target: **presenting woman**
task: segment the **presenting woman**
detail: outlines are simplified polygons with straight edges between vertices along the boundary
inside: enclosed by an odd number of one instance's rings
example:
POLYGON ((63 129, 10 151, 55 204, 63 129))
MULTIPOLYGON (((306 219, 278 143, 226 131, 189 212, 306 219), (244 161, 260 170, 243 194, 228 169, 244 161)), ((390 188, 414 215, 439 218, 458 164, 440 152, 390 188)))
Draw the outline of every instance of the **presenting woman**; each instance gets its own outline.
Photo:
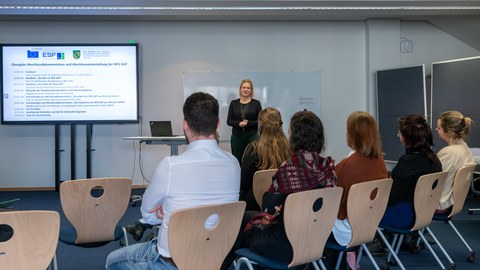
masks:
POLYGON ((259 114, 262 109, 260 102, 257 100, 253 99, 254 91, 252 81, 248 79, 243 79, 240 85, 239 90, 240 98, 231 101, 228 112, 227 121, 227 125, 232 126, 231 147, 232 154, 236 157, 241 166, 242 163, 242 156, 247 145, 258 137, 257 131, 258 129, 258 118, 259 114))

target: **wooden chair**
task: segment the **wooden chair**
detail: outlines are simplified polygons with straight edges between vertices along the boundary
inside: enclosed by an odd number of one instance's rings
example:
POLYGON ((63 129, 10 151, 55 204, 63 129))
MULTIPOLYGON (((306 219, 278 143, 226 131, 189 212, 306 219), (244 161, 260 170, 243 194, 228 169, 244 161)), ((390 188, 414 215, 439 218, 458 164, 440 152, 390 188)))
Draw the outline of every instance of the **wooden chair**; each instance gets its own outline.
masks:
MULTIPOLYGON (((8 211, 6 212, 0 212, 0 225, 7 226, 11 229, 13 233, 9 239, 0 243, 0 269, 31 270, 45 270, 53 260, 58 241, 60 218, 56 211, 8 211)), ((53 261, 55 270, 56 268, 55 260, 53 261)))
POLYGON ((320 269, 316 262, 322 257, 325 244, 330 234, 336 219, 342 194, 343 188, 339 187, 333 187, 299 192, 288 195, 284 205, 284 210, 283 217, 286 234, 293 250, 293 256, 290 263, 285 263, 274 261, 259 255, 247 248, 241 248, 234 253, 241 258, 237 260, 235 269, 239 270, 242 264, 246 264, 249 269, 253 269, 252 264, 256 264, 269 269, 286 269, 311 262, 315 269, 320 269))
POLYGON ((366 245, 374 239, 378 225, 384 214, 388 201, 393 180, 390 178, 382 179, 354 184, 350 188, 347 200, 347 210, 348 218, 352 231, 352 238, 349 244, 345 246, 341 246, 335 241, 327 241, 326 248, 336 250, 340 252, 335 269, 339 269, 344 252, 353 251, 360 247, 359 256, 357 262, 356 270, 359 265, 361 257, 361 253, 364 249, 376 270, 380 269, 371 254, 366 245))
MULTIPOLYGON (((435 213, 432 220, 441 221, 449 224, 458 236, 469 251, 469 253, 467 256, 467 261, 474 262, 475 258, 475 253, 454 225, 451 220, 452 218, 463 210, 464 204, 470 188, 473 177, 474 171, 477 165, 475 164, 468 164, 463 167, 458 169, 455 175, 453 185, 453 194, 452 194, 454 203, 452 209, 450 213, 443 213, 439 214, 435 213)), ((453 268, 455 268, 455 264, 449 255, 438 240, 429 227, 427 227, 427 230, 436 242, 443 253, 450 263, 453 268)))
MULTIPOLYGON (((474 197, 475 196, 480 196, 480 189, 478 188, 480 181, 480 169, 479 171, 480 165, 480 157, 478 156, 474 156, 475 161, 477 165, 477 167, 475 171, 474 172, 474 177, 471 183, 471 191, 474 197)), ((473 215, 476 212, 480 212, 480 208, 476 207, 478 208, 469 208, 468 211, 469 215, 473 215)))
POLYGON ((92 179, 73 180, 64 182, 60 185, 60 197, 62 208, 67 218, 72 225, 68 226, 63 226, 60 230, 60 241, 72 245, 83 247, 96 247, 105 245, 111 241, 118 240, 124 236, 126 242, 126 236, 118 223, 124 214, 128 206, 131 192, 131 179, 123 178, 94 178, 92 179))
POLYGON ((245 201, 238 202, 196 207, 175 211, 170 218, 168 233, 168 242, 171 256, 179 270, 216 269, 220 269, 221 264, 232 247, 238 235, 246 205, 245 201), (211 219, 218 219, 213 221, 214 225, 212 228, 206 227, 207 222, 211 222, 211 219))
POLYGON ((272 177, 274 176, 277 171, 277 169, 269 169, 265 170, 260 170, 256 172, 255 173, 253 179, 253 193, 256 201, 260 207, 261 208, 262 206, 262 202, 264 193, 266 192, 272 183, 272 177))
POLYGON ((433 216, 435 211, 438 206, 445 182, 448 172, 440 172, 423 175, 419 178, 416 185, 414 193, 414 200, 415 222, 411 229, 402 229, 380 225, 376 230, 389 250, 389 255, 386 262, 390 262, 392 255, 402 270, 406 268, 397 256, 402 242, 405 235, 412 235, 418 233, 422 240, 428 248, 441 268, 445 269, 441 261, 435 253, 423 234, 422 230, 428 227, 432 221, 433 216), (382 231, 392 232, 394 236, 391 246, 387 240, 382 231))

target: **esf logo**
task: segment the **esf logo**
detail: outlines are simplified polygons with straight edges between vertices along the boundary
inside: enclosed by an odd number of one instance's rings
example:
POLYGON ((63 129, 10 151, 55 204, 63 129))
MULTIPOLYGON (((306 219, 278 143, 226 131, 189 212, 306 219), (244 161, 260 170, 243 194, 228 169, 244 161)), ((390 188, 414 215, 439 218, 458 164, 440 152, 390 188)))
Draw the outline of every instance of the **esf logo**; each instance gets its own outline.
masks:
POLYGON ((51 58, 55 57, 56 59, 56 52, 42 52, 42 57, 45 58, 51 58))

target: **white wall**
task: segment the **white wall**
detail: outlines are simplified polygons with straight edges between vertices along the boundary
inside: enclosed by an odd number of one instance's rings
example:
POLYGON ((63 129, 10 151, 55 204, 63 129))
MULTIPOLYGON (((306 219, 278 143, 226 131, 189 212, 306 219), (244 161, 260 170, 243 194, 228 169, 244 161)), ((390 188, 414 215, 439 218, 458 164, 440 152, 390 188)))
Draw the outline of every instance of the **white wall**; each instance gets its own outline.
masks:
MULTIPOLYGON (((472 56, 480 53, 427 23, 421 22, 401 22, 397 20, 371 20, 351 22, 161 22, 149 21, 47 22, 0 22, 0 42, 5 43, 96 43, 127 42, 132 39, 140 44, 140 81, 142 125, 129 124, 119 125, 93 125, 92 177, 119 176, 134 178, 134 185, 146 184, 139 170, 139 144, 123 140, 123 136, 149 135, 147 121, 169 119, 173 121, 174 133, 181 133, 183 92, 182 72, 190 71, 321 71, 321 117, 326 128, 327 144, 326 153, 339 160, 348 153, 344 138, 346 117, 353 110, 375 110, 375 85, 372 77, 376 69, 423 63, 429 66, 432 61, 445 60, 439 56, 472 56), (414 41, 414 52, 408 55, 400 53, 399 44, 402 35, 414 41)), ((54 126, 9 126, 1 125, 0 130, 0 188, 33 187, 54 187, 54 126)), ((141 156, 144 176, 149 179, 157 162, 170 153, 168 146, 150 145, 141 145, 141 156)), ((85 126, 77 126, 77 178, 85 177, 85 126)), ((66 151, 62 153, 62 180, 70 179, 69 127, 63 126, 62 146, 66 151)), ((230 145, 223 143, 222 147, 228 151, 230 145)))

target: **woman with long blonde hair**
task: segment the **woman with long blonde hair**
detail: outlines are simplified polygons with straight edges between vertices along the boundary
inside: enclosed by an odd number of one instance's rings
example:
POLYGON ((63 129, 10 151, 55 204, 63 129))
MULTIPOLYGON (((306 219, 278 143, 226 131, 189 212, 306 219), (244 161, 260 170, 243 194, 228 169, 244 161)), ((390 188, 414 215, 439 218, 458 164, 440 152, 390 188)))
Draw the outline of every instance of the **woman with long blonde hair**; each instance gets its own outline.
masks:
POLYGON ((468 136, 474 122, 471 118, 465 116, 461 113, 457 111, 446 111, 441 113, 437 121, 437 125, 436 130, 440 139, 447 144, 437 154, 442 166, 442 171, 448 171, 448 174, 437 212, 438 213, 445 213, 449 214, 452 208, 453 202, 453 187, 455 174, 458 169, 468 164, 475 163, 471 150, 465 141, 468 136))
POLYGON ((261 170, 278 168, 289 156, 289 152, 288 141, 283 131, 282 126, 283 124, 280 112, 274 108, 268 107, 260 112, 258 121, 259 123, 259 138, 248 145, 245 150, 242 160, 241 175, 241 200, 245 200, 247 203, 247 210, 260 210, 254 198, 252 188, 253 176, 256 171, 261 170))

